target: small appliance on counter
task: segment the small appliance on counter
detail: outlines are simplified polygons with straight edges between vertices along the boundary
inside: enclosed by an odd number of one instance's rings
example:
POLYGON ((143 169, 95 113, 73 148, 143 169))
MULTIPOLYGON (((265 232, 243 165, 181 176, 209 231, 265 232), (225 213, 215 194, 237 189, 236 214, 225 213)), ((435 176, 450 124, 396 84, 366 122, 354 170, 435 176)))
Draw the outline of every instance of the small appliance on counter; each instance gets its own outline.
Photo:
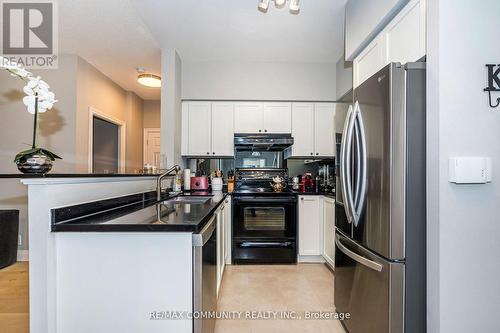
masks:
POLYGON ((191 170, 189 169, 184 169, 183 175, 183 179, 184 189, 186 191, 190 191, 191 189, 191 170))
POLYGON ((209 189, 209 186, 208 177, 203 175, 203 176, 198 172, 197 172, 195 177, 191 177, 190 184, 190 186, 191 190, 198 191, 205 191, 209 189))
POLYGON ((298 191, 300 188, 300 180, 298 176, 294 176, 296 177, 293 177, 292 182, 293 186, 292 184, 292 189, 298 191))
POLYGON ((302 192, 304 193, 313 192, 314 190, 314 181, 313 177, 311 173, 305 173, 302 177, 302 192))

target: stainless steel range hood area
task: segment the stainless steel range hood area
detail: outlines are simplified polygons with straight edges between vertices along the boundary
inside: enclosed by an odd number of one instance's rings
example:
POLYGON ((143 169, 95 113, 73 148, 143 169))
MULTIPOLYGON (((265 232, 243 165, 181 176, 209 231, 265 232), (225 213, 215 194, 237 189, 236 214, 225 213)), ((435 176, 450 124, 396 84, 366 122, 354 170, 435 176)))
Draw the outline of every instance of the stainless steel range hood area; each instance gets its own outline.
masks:
POLYGON ((293 145, 294 141, 292 136, 288 134, 266 134, 262 135, 254 134, 235 134, 234 141, 235 151, 283 151, 289 147, 293 145))

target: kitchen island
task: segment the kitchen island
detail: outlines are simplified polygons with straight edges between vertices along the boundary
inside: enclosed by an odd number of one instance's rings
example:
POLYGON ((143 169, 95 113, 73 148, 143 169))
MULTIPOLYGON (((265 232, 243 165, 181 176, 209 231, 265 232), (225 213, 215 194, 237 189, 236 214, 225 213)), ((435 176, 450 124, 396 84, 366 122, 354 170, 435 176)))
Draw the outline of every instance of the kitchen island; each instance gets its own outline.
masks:
POLYGON ((214 223, 217 212, 225 201, 225 194, 219 193, 206 196, 172 196, 165 194, 159 203, 154 195, 156 177, 110 178, 58 178, 24 179, 23 183, 28 185, 29 199, 30 289, 30 333, 99 332, 193 332, 193 321, 188 315, 195 309, 194 285, 196 278, 196 240, 193 236, 214 223), (174 311, 185 315, 174 321, 166 316, 174 311))

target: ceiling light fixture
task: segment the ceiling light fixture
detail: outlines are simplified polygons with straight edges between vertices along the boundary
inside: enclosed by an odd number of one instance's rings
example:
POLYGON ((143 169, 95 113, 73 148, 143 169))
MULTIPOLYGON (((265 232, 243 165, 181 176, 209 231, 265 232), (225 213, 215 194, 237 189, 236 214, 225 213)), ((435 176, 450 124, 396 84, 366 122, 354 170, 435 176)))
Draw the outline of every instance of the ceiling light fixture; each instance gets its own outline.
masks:
POLYGON ((161 77, 153 74, 149 74, 145 73, 143 74, 139 74, 138 77, 137 81, 142 85, 147 87, 156 88, 160 88, 161 86, 161 77))
MULTIPOLYGON (((273 1, 276 8, 282 8, 286 6, 287 1, 290 1, 290 7, 289 5, 290 13, 293 14, 299 14, 300 10, 300 0, 272 0, 273 1)), ((258 5, 258 10, 264 13, 267 13, 270 1, 272 1, 270 0, 259 0, 258 5)))
POLYGON ((138 83, 144 86, 153 88, 157 88, 161 87, 161 77, 157 75, 146 73, 145 69, 141 67, 136 68, 136 69, 138 73, 138 77, 137 79, 138 83))

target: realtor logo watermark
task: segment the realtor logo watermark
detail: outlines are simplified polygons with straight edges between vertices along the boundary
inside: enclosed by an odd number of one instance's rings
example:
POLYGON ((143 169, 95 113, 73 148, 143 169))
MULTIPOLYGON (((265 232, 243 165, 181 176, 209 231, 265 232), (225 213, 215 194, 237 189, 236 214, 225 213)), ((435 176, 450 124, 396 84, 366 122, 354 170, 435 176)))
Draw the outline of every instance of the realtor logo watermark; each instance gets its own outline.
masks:
POLYGON ((17 62, 26 68, 45 69, 50 69, 57 68, 58 50, 58 35, 57 2, 53 0, 41 1, 0 1, 1 7, 2 28, 1 37, 1 55, 11 61, 17 62))

